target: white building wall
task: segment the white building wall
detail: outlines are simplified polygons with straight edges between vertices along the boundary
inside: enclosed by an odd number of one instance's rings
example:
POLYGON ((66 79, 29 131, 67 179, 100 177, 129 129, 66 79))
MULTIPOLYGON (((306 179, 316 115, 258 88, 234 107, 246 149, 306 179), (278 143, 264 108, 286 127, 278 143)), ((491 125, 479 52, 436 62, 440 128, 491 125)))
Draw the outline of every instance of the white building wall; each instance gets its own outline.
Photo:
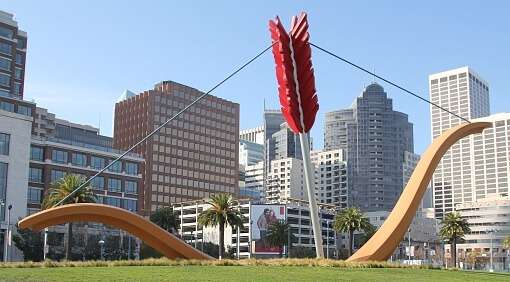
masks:
MULTIPOLYGON (((29 164, 32 118, 27 116, 0 110, 0 133, 5 133, 10 135, 9 152, 8 156, 0 155, 0 162, 7 164, 7 184, 5 204, 5 208, 12 204, 10 215, 11 231, 16 228, 13 225, 17 223, 18 219, 26 216, 29 164)), ((20 251, 15 248, 13 244, 9 251, 11 260, 22 260, 22 255, 20 251)), ((0 218, 1 229, 4 230, 7 228, 7 210, 4 218, 0 218)))

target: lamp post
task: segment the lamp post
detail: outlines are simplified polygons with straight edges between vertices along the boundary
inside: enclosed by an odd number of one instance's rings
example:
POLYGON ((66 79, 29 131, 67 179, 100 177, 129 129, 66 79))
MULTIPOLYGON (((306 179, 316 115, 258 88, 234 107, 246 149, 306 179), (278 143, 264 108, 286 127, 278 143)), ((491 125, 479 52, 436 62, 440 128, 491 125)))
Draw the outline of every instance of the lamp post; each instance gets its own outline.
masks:
POLYGON ((408 232, 408 264, 411 264, 411 229, 409 229, 408 232))
POLYGON ((326 226, 327 224, 326 229, 327 233, 326 238, 327 245, 326 254, 326 258, 329 259, 329 225, 330 221, 328 220, 326 220, 326 226))
POLYGON ((48 239, 48 228, 45 228, 44 231, 43 249, 43 260, 46 260, 47 256, 47 255, 49 252, 49 246, 47 241, 48 239))
POLYGON ((9 206, 8 204, 8 214, 7 221, 6 238, 5 247, 4 258, 4 262, 10 261, 10 255, 11 237, 10 222, 12 205, 11 203, 9 206))
POLYGON ((101 252, 101 260, 104 260, 104 246, 105 242, 102 238, 98 243, 100 244, 101 252))

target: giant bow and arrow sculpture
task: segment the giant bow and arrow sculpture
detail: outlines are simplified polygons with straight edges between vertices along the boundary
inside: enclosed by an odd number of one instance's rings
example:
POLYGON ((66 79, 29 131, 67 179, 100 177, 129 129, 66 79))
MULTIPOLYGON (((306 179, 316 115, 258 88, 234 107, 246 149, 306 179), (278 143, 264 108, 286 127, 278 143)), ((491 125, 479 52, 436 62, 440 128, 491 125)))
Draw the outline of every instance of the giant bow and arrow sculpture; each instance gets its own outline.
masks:
POLYGON ((314 74, 311 59, 311 48, 309 44, 308 22, 306 13, 301 13, 300 17, 293 17, 290 31, 288 34, 277 16, 275 20, 270 20, 269 27, 273 44, 272 49, 276 65, 276 72, 280 104, 282 113, 288 125, 295 134, 299 134, 303 159, 305 183, 308 198, 315 243, 317 258, 323 258, 322 235, 315 196, 314 181, 314 171, 311 164, 310 155, 310 146, 308 133, 314 124, 316 114, 319 108, 315 87, 314 74))

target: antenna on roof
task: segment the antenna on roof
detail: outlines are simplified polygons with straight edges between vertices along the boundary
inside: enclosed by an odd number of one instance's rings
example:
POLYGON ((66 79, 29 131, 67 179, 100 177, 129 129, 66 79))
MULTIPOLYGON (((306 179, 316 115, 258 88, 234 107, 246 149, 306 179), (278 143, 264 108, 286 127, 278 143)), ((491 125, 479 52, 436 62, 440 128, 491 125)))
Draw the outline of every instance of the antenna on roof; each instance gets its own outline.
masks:
POLYGON ((99 115, 98 128, 98 134, 102 133, 101 132, 101 114, 99 111, 99 115))
POLYGON ((373 83, 377 82, 376 81, 376 76, 375 75, 376 71, 374 66, 373 70, 373 74, 372 75, 373 79, 373 83))

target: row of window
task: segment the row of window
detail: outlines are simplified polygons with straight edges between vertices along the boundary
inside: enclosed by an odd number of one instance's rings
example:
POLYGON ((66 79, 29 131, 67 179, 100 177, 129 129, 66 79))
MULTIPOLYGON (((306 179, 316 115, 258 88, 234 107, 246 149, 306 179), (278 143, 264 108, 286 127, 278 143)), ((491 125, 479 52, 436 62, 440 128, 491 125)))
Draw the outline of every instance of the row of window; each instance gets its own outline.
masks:
MULTIPOLYGON (((128 180, 124 181, 124 189, 122 189, 122 180, 115 178, 108 178, 107 190, 111 192, 124 192, 130 194, 138 194, 138 182, 128 180)), ((35 168, 31 167, 29 170, 29 181, 35 183, 43 183, 43 172, 42 168, 35 168)), ((98 190, 104 190, 106 183, 104 177, 98 176, 91 181, 90 185, 93 189, 98 190)), ((54 183, 65 176, 65 171, 56 170, 51 170, 50 177, 52 183, 54 183)))
MULTIPOLYGON (((4 42, 0 42, 0 53, 5 54, 11 56, 13 50, 12 45, 4 42)), ((19 53, 16 53, 16 64, 21 65, 23 64, 23 54, 19 53)))
POLYGON ((138 211, 137 210, 137 200, 135 199, 123 199, 115 197, 107 197, 98 195, 97 198, 96 202, 99 203, 117 207, 125 209, 134 212, 138 211))
MULTIPOLYGON (((4 101, 0 101, 0 109, 3 110, 11 112, 13 112, 28 116, 32 116, 32 112, 31 108, 26 106, 20 105, 16 105, 12 103, 4 101)), ((1 85, 1 80, 2 74, 0 74, 0 83, 1 85)), ((15 93, 18 94, 20 93, 15 93)))
MULTIPOLYGON (((69 162, 73 165, 83 167, 87 167, 87 155, 82 153, 78 153, 74 152, 70 153, 71 157, 69 159, 69 153, 66 151, 64 151, 53 149, 52 154, 51 160, 56 163, 66 164, 69 162)), ((90 167, 94 169, 99 170, 103 169, 106 165, 107 159, 100 157, 94 156, 90 156, 90 167)), ((31 160, 44 161, 44 149, 40 147, 32 146, 31 149, 31 160)), ((138 164, 129 162, 124 163, 125 168, 124 169, 126 174, 134 175, 138 175, 138 164)), ((108 170, 112 172, 121 173, 122 171, 122 162, 118 161, 109 166, 108 170)), ((112 163, 112 160, 108 161, 112 163)))

